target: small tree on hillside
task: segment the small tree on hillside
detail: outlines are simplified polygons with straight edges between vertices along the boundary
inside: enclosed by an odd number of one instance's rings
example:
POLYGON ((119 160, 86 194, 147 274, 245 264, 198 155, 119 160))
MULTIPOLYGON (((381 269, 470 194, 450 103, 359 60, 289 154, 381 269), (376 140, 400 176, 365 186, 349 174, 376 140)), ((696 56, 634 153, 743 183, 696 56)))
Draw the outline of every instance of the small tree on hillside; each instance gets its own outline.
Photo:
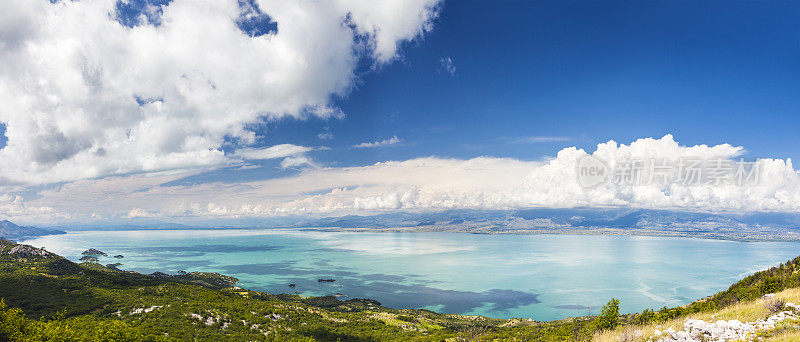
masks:
POLYGON ((600 315, 595 319, 595 324, 598 330, 607 330, 615 328, 618 324, 619 320, 619 307, 620 301, 614 298, 612 298, 607 304, 602 307, 600 315))

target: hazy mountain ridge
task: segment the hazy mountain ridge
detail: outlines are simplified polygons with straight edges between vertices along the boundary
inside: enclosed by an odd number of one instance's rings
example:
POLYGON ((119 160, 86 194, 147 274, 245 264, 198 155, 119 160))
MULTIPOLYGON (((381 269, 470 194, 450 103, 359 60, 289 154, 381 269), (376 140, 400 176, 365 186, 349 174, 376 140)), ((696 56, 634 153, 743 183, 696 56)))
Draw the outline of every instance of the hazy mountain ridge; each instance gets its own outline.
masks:
MULTIPOLYGON (((442 231, 476 233, 515 233, 528 234, 535 233, 678 236, 739 240, 765 240, 800 241, 800 213, 709 213, 671 210, 616 208, 536 208, 515 210, 482 210, 460 209, 431 212, 393 212, 368 215, 353 215, 322 217, 289 217, 237 220, 214 219, 205 221, 173 222, 150 218, 131 219, 119 222, 106 220, 97 222, 60 224, 53 228, 69 230, 127 230, 172 229, 247 228, 296 228, 330 230, 385 231, 442 231)), ((27 236, 47 235, 35 228, 28 228, 33 229, 27 236)))
POLYGON ((751 214, 703 213, 667 210, 608 208, 574 208, 570 209, 534 209, 501 211, 459 210, 450 210, 432 213, 391 213, 368 216, 353 215, 300 221, 284 226, 290 228, 312 228, 328 230, 343 230, 364 231, 368 230, 419 231, 443 231, 472 233, 571 234, 633 235, 694 237, 735 240, 784 241, 800 241, 800 214, 783 213, 779 214, 755 213, 751 214))
POLYGON ((753 226, 757 225, 788 228, 800 227, 800 214, 720 214, 679 211, 643 209, 601 209, 579 208, 577 209, 534 209, 501 211, 453 210, 431 213, 392 213, 367 216, 352 215, 316 219, 302 220, 290 225, 294 227, 329 227, 352 228, 361 227, 416 226, 421 223, 450 224, 457 224, 469 222, 483 222, 501 225, 509 220, 520 219, 528 221, 547 220, 555 224, 576 227, 612 227, 616 228, 637 227, 653 227, 679 225, 695 223, 711 223, 730 226, 753 226))
POLYGON ((8 220, 0 221, 0 238, 10 239, 14 240, 32 237, 60 234, 66 234, 66 232, 58 230, 53 230, 34 227, 19 226, 8 220))

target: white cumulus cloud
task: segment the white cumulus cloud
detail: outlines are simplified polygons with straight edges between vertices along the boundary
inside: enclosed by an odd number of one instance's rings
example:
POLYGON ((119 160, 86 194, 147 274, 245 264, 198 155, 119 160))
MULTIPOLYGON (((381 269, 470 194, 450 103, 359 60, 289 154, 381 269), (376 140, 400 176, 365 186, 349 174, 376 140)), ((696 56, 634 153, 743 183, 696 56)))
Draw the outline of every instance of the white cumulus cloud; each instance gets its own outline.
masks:
POLYGON ((291 156, 283 159, 280 164, 280 167, 284 169, 298 167, 306 165, 316 168, 317 166, 312 159, 308 157, 303 155, 297 156, 291 156))
POLYGON ((395 135, 396 136, 390 137, 392 138, 371 142, 363 142, 359 144, 352 146, 355 148, 371 148, 380 147, 397 144, 403 141, 400 139, 395 135))
POLYGON ((258 160, 282 158, 301 154, 315 150, 321 150, 328 149, 325 147, 309 147, 290 144, 281 144, 263 148, 243 148, 236 151, 234 155, 245 159, 258 160))
POLYGON ((148 218, 155 217, 156 215, 145 210, 140 208, 134 208, 129 211, 125 217, 128 218, 148 218))
POLYGON ((46 221, 70 219, 69 214, 62 213, 57 211, 52 208, 45 206, 34 206, 25 202, 22 196, 14 196, 7 194, 0 194, 0 220, 7 219, 20 222, 35 221, 46 221))
POLYGON ((304 1, 256 0, 257 7, 278 25, 275 32, 257 36, 241 31, 236 24, 241 15, 252 15, 253 9, 242 9, 237 0, 175 0, 162 7, 159 20, 141 20, 140 25, 129 27, 116 21, 116 0, 50 1, 8 0, 0 2, 0 120, 6 127, 7 145, 0 150, 0 183, 50 183, 114 175, 220 165, 228 160, 220 148, 227 140, 246 147, 257 139, 247 124, 277 118, 342 117, 341 111, 328 105, 331 95, 346 95, 356 78, 354 71, 360 57, 371 58, 376 65, 395 60, 401 45, 428 32, 438 11, 438 0, 402 0, 370 1, 358 0, 304 1))

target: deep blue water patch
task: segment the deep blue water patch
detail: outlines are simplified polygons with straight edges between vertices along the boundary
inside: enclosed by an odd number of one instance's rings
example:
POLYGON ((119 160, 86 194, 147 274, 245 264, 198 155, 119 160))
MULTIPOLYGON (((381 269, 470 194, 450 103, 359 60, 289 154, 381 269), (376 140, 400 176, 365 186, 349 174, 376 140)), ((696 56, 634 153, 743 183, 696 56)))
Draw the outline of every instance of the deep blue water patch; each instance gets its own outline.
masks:
POLYGON ((343 299, 364 297, 379 300, 382 304, 395 308, 419 308, 433 305, 441 307, 441 311, 447 313, 463 313, 488 305, 492 310, 503 311, 539 303, 538 294, 508 289, 491 289, 480 292, 443 289, 432 286, 437 281, 432 281, 410 275, 382 274, 364 274, 339 268, 335 269, 311 269, 300 266, 293 262, 271 262, 255 264, 225 265, 220 267, 221 273, 232 275, 277 275, 284 276, 280 284, 273 283, 266 286, 254 286, 259 290, 276 293, 283 291, 304 293, 309 291, 315 294, 334 295, 345 295, 343 299), (320 278, 331 278, 337 280, 333 283, 318 282, 320 278), (296 284, 291 290, 284 289, 282 285, 296 284))
MULTIPOLYGON (((206 269, 214 264, 214 261, 209 259, 202 259, 186 260, 171 258, 170 260, 163 258, 151 258, 141 259, 140 261, 151 263, 158 266, 154 267, 148 267, 133 269, 136 271, 145 273, 162 272, 170 274, 174 274, 180 271, 185 270, 194 271, 206 269)), ((125 264, 123 261, 123 267, 125 264)))
POLYGON ((270 16, 262 12, 254 0, 239 0, 240 16, 237 20, 236 23, 240 30, 252 37, 257 37, 268 34, 273 34, 278 32, 278 24, 272 20, 270 16))
MULTIPOLYGON (((538 298, 538 294, 506 289, 492 289, 480 292, 474 291, 446 289, 432 286, 426 281, 408 284, 391 281, 381 281, 379 275, 362 275, 346 276, 349 272, 334 271, 325 274, 337 280, 333 283, 319 283, 315 277, 303 276, 284 278, 286 284, 291 283, 297 285, 291 290, 302 293, 309 291, 314 294, 334 295, 341 294, 348 297, 342 298, 368 298, 377 300, 386 306, 399 309, 406 308, 420 308, 434 306, 441 307, 437 310, 446 313, 466 313, 486 306, 497 312, 536 304, 541 302, 538 298)), ((279 292, 274 285, 261 289, 267 292, 279 292)))
POLYGON ((116 20, 121 24, 130 28, 141 25, 147 24, 157 26, 161 25, 161 16, 163 13, 163 8, 171 3, 172 0, 118 0, 115 7, 116 15, 116 20))

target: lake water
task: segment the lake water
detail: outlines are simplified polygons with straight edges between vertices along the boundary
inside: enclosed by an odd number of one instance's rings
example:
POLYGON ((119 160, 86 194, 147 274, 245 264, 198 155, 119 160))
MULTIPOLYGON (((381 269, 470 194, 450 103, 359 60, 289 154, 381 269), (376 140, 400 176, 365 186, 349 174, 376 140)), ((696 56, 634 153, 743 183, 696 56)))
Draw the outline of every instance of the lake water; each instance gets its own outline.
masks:
POLYGON ((722 290, 748 274, 780 263, 800 255, 800 244, 771 242, 749 243, 681 238, 618 236, 531 235, 481 235, 457 233, 342 233, 294 230, 219 229, 215 230, 83 231, 28 240, 23 243, 42 247, 76 261, 87 248, 97 248, 109 254, 101 263, 122 262, 121 268, 141 272, 213 271, 237 277, 242 287, 273 293, 299 292, 303 295, 343 294, 352 298, 372 298, 391 308, 426 308, 445 313, 474 314, 503 318, 516 317, 549 320, 594 313, 613 296, 620 299, 623 312, 637 312, 647 308, 681 305, 722 290), (319 283, 318 278, 334 278, 336 283, 319 283), (124 254, 124 259, 111 258, 117 254, 124 254))

